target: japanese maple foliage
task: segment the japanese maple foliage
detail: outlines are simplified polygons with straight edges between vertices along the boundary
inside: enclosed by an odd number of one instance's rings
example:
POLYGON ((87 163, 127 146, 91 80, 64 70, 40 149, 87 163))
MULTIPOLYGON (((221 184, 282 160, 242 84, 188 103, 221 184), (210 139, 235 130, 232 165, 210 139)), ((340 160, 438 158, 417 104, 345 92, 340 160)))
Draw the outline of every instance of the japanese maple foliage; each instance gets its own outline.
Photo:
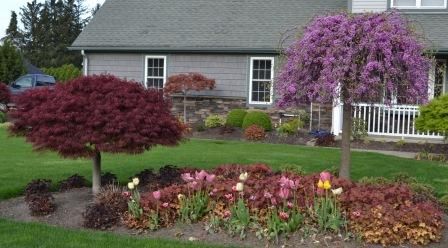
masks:
POLYGON ((9 102, 11 97, 10 91, 9 90, 6 84, 0 82, 0 104, 5 104, 9 102))
MULTIPOLYGON (((137 83, 128 81, 109 75, 95 75, 75 79, 63 84, 59 84, 53 89, 49 88, 30 90, 25 92, 17 98, 17 109, 11 112, 11 117, 15 120, 10 130, 13 134, 24 135, 28 142, 32 143, 36 150, 52 150, 64 157, 76 158, 83 157, 94 157, 94 164, 101 161, 100 152, 139 154, 157 145, 173 146, 178 144, 182 137, 183 129, 182 124, 170 113, 170 104, 163 97, 161 93, 155 90, 147 90, 137 83)), ((94 181, 99 178, 94 177, 94 181)))
POLYGON ((187 73, 185 74, 181 74, 170 76, 167 81, 164 87, 164 91, 166 94, 181 93, 184 95, 184 102, 183 100, 184 108, 184 123, 188 122, 187 121, 186 114, 186 97, 189 91, 195 91, 210 90, 215 87, 215 80, 207 77, 199 73, 187 73))

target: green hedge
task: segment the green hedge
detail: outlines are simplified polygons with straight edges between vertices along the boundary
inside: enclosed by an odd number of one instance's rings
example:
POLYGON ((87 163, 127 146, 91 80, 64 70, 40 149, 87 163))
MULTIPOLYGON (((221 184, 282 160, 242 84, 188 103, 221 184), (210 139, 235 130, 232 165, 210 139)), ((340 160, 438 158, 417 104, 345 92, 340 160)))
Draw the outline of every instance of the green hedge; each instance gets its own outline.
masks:
POLYGON ((4 112, 0 111, 0 124, 3 123, 5 123, 7 121, 6 114, 4 112))
POLYGON ((81 70, 81 69, 71 64, 66 64, 59 67, 57 67, 43 68, 43 72, 46 74, 53 76, 57 81, 62 82, 63 82, 74 79, 82 75, 81 70))
POLYGON ((270 118, 269 115, 263 112, 259 111, 250 111, 252 112, 248 112, 244 118, 243 125, 242 123, 242 128, 246 129, 248 127, 254 124, 264 128, 266 132, 267 131, 271 131, 272 129, 272 123, 270 118))
POLYGON ((226 125, 234 127, 239 127, 241 128, 243 124, 244 119, 245 115, 246 117, 247 111, 243 109, 233 109, 228 113, 226 121, 226 125))

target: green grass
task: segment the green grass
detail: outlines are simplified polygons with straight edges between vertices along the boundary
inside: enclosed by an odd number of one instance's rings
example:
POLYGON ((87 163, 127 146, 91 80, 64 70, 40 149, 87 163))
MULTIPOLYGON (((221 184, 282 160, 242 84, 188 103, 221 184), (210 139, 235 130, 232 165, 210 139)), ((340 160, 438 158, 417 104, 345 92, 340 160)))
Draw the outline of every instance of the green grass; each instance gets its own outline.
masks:
POLYGON ((4 220, 0 220, 0 247, 17 248, 29 248, 33 247, 46 248, 64 247, 69 248, 125 248, 147 248, 151 247, 158 248, 185 247, 203 248, 212 246, 199 243, 189 243, 171 240, 139 238, 96 231, 85 231, 64 229, 45 225, 37 223, 23 223, 4 220))
MULTIPOLYGON (((124 182, 131 176, 145 168, 156 168, 168 164, 209 168, 226 163, 240 163, 244 164, 261 162, 277 168, 285 164, 298 164, 307 172, 318 172, 338 164, 340 153, 338 149, 284 145, 240 142, 236 141, 192 140, 174 148, 159 147, 140 155, 103 155, 103 171, 110 171, 118 175, 120 180, 124 182)), ((25 143, 23 138, 9 137, 5 128, 0 128, 0 199, 10 198, 21 194, 25 185, 32 179, 41 178, 48 178, 56 182, 73 174, 78 173, 90 180, 91 172, 91 161, 83 159, 74 160, 61 158, 54 153, 43 153, 33 152, 30 144, 25 143)), ((448 165, 440 163, 427 161, 419 161, 374 153, 360 152, 353 152, 352 161, 352 178, 358 179, 364 176, 378 176, 391 177, 394 173, 404 172, 416 177, 419 181, 433 185, 439 195, 448 194, 448 165)))

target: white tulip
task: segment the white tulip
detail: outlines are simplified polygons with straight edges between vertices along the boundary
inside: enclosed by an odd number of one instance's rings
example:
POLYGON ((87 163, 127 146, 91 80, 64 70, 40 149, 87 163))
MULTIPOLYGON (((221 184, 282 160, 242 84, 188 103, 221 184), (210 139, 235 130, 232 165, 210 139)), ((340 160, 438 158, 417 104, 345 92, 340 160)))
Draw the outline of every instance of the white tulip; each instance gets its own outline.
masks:
POLYGON ((340 188, 334 189, 331 190, 334 196, 335 195, 340 195, 343 191, 342 187, 338 187, 340 188))
POLYGON ((240 182, 236 184, 236 189, 238 192, 242 192, 244 189, 244 184, 240 182))
POLYGON ((131 190, 132 190, 136 187, 135 186, 133 182, 129 182, 128 184, 128 188, 131 190))
POLYGON ((133 178, 132 183, 133 181, 134 186, 137 186, 139 183, 139 179, 137 178, 133 178))
POLYGON ((243 181, 243 182, 247 180, 248 176, 248 174, 249 173, 245 172, 241 174, 240 173, 239 180, 243 181))

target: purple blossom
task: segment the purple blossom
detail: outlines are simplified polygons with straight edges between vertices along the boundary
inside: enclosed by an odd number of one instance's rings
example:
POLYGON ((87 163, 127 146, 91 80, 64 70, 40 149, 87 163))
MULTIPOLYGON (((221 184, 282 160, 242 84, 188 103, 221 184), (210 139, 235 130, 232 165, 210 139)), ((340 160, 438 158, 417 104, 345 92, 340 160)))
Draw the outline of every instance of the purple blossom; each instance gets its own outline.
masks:
POLYGON ((397 95, 410 104, 415 103, 423 103, 427 101, 428 83, 429 70, 431 66, 431 61, 428 57, 424 56, 425 44, 423 37, 415 32, 408 21, 396 11, 382 13, 353 15, 344 13, 328 16, 316 16, 305 29, 301 39, 291 44, 286 51, 286 59, 276 80, 277 106, 282 107, 287 107, 302 103, 318 102, 323 103, 332 103, 334 99, 341 97, 341 88, 346 89, 347 93, 343 98, 343 103, 370 102, 378 102, 386 95, 385 102, 391 102, 393 96, 397 95))

